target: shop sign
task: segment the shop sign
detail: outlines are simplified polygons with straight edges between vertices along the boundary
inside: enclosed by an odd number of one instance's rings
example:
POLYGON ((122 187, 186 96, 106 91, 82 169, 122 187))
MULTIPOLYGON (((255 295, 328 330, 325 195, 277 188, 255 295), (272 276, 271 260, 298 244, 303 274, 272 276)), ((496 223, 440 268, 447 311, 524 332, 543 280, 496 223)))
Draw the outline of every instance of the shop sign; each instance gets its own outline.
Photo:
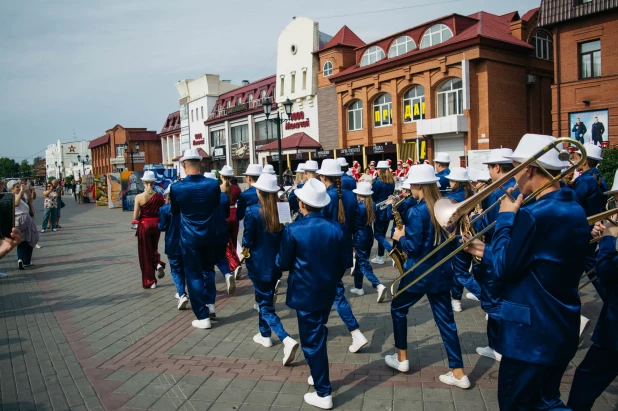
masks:
POLYGON ((315 160, 320 159, 333 158, 333 152, 331 151, 318 151, 312 154, 312 158, 315 160))
POLYGON ((396 150, 397 146, 394 144, 377 144, 377 145, 366 147, 365 151, 367 155, 380 154, 387 154, 396 153, 397 149, 396 150))
POLYGON ((309 157, 308 153, 297 153, 293 155, 290 155, 291 159, 296 161, 299 160, 308 160, 309 158, 309 157))
POLYGON ((337 150, 338 156, 343 157, 349 156, 362 155, 362 148, 360 147, 348 147, 350 148, 341 149, 337 150))
POLYGON ((227 108, 227 114, 230 115, 239 112, 248 110, 248 103, 244 103, 246 104, 242 104, 227 108))
POLYGON ((272 155, 271 158, 273 162, 275 162, 279 161, 279 155, 272 155))
POLYGON ((195 134, 195 138, 193 141, 193 145, 201 145, 205 143, 205 141, 201 133, 197 134, 195 134))
POLYGON ((215 146, 213 150, 213 156, 212 156, 214 161, 221 161, 221 160, 225 161, 226 159, 226 147, 224 146, 215 146))
POLYGON ((310 122, 309 118, 305 119, 304 111, 295 112, 290 114, 290 120, 285 125, 285 130, 290 130, 310 127, 310 122))

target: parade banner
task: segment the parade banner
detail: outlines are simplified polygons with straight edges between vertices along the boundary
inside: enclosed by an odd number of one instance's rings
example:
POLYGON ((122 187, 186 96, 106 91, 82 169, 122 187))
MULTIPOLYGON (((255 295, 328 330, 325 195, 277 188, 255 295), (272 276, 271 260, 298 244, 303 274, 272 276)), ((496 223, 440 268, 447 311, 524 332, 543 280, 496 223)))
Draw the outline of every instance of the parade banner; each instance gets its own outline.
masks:
MULTIPOLYGON (((133 211, 135 198, 136 195, 144 191, 144 186, 141 180, 144 174, 143 170, 134 172, 126 171, 121 174, 122 205, 123 211, 133 211)), ((154 186, 154 190, 162 194, 168 186, 178 179, 176 169, 168 169, 158 168, 156 169, 150 169, 155 173, 156 179, 154 186)))
POLYGON ((109 208, 122 208, 122 196, 121 177, 121 173, 107 173, 108 193, 108 200, 109 208))
POLYGON ((108 198, 107 175, 102 175, 96 176, 95 174, 94 187, 95 187, 94 196, 96 200, 96 206, 108 206, 109 201, 108 198))

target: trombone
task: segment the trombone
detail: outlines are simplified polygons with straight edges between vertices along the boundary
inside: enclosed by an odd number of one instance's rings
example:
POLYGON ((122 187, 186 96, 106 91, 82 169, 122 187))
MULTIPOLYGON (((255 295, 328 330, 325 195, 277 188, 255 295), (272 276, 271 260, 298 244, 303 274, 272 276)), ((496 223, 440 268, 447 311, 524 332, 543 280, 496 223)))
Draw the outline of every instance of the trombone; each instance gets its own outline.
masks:
MULTIPOLYGON (((610 218, 618 213, 618 207, 616 207, 616 201, 614 197, 611 197, 607 202, 606 207, 606 211, 588 217, 588 221, 589 225, 593 225, 598 222, 606 220, 615 225, 617 223, 610 218)), ((597 275, 590 277, 590 276, 596 270, 596 266, 581 276, 580 281, 588 276, 590 279, 583 284, 579 286, 578 290, 582 290, 584 288, 588 285, 592 283, 597 279, 597 275)), ((596 238, 593 238, 590 242, 591 245, 600 241, 602 237, 600 236, 596 238)))
POLYGON ((390 288, 393 299, 395 298, 456 255, 474 241, 496 225, 495 221, 473 236, 408 284, 395 291, 401 280, 463 233, 468 233, 471 225, 500 203, 507 196, 513 200, 512 196, 506 192, 499 199, 471 221, 468 216, 482 201, 512 178, 531 164, 535 164, 540 171, 550 178, 548 182, 524 199, 524 203, 534 198, 540 193, 584 163, 587 157, 585 149, 581 143, 568 137, 564 137, 556 139, 532 156, 491 184, 477 194, 461 203, 454 203, 449 199, 439 199, 434 206, 434 214, 439 224, 443 227, 445 234, 448 238, 409 269, 394 280, 390 288), (551 150, 558 150, 560 161, 569 161, 570 166, 555 177, 538 162, 541 157, 551 150), (577 163, 571 162, 569 151, 557 147, 566 143, 573 145, 583 154, 577 163))

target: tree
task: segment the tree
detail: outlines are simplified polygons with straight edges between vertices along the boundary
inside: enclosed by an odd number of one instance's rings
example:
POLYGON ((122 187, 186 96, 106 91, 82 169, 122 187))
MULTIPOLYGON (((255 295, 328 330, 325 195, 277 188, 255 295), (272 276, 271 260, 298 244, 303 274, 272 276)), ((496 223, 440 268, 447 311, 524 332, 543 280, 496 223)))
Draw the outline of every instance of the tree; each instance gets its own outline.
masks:
POLYGON ((0 160, 0 178, 5 178, 18 177, 19 175, 20 167, 18 163, 14 160, 10 158, 2 157, 0 160))
POLYGON ((28 160, 25 159, 21 161, 20 168, 19 170, 22 177, 32 177, 34 173, 33 172, 33 167, 29 164, 28 160))
POLYGON ((615 172, 618 168, 618 148, 614 147, 609 147, 604 149, 602 154, 603 160, 599 163, 598 168, 600 173, 607 183, 611 189, 614 179, 615 172))

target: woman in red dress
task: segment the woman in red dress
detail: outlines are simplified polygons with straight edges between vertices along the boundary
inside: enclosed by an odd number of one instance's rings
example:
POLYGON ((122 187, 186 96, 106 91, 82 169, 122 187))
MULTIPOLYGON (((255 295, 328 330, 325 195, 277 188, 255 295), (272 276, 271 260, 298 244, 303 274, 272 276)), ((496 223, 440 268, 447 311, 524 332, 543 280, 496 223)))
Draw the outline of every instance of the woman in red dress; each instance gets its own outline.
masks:
POLYGON ((135 197, 134 212, 134 220, 138 221, 136 236, 138 237, 138 253, 140 266, 142 273, 142 282, 143 288, 156 288, 157 281, 154 274, 158 271, 158 278, 162 278, 164 274, 165 263, 160 260, 160 255, 158 251, 158 246, 160 234, 158 227, 158 217, 159 209, 166 203, 163 195, 154 191, 153 186, 156 179, 153 171, 146 171, 142 179, 145 186, 145 191, 135 197))
POLYGON ((226 220, 228 225, 229 235, 229 240, 226 249, 226 257, 231 271, 234 273, 235 279, 238 279, 240 274, 241 264, 237 252, 237 240, 239 229, 239 223, 236 216, 236 204, 241 192, 240 188, 236 185, 231 185, 231 180, 234 176, 234 171, 230 166, 225 165, 220 172, 222 183, 220 186, 221 192, 226 194, 228 197, 230 205, 230 215, 226 220))

